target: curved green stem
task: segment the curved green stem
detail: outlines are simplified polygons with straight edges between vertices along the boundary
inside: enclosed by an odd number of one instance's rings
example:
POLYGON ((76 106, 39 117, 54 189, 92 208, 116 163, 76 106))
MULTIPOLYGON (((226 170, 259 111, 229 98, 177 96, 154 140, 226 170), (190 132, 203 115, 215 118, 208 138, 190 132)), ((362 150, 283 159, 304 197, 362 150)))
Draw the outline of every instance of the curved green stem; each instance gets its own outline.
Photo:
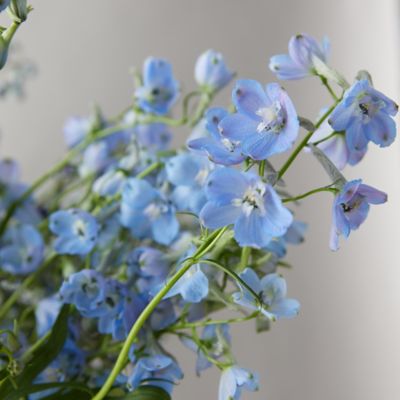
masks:
MULTIPOLYGON (((309 131, 303 139, 294 150, 282 167, 278 173, 277 180, 281 179, 301 151, 307 144, 311 138, 315 131, 309 131)), ((333 111, 340 100, 339 98, 324 114, 318 121, 315 126, 317 130, 325 120, 333 111)))
POLYGON ((219 239, 227 229, 227 227, 216 230, 211 234, 210 234, 206 241, 199 247, 193 256, 185 261, 183 265, 170 279, 148 304, 136 321, 132 327, 127 337, 111 372, 100 390, 91 400, 102 400, 108 393, 118 375, 125 365, 128 358, 129 351, 131 346, 136 339, 139 332, 153 311, 171 289, 190 268, 194 264, 198 262, 202 256, 208 252, 218 241, 219 239))
POLYGON ((332 187, 326 186, 327 187, 322 187, 312 190, 300 195, 294 197, 281 199, 283 203, 297 201, 305 198, 317 193, 324 192, 330 192, 334 194, 336 194, 338 190, 332 187))
POLYGON ((4 319, 3 318, 18 299, 23 292, 38 278, 52 263, 57 256, 58 255, 54 254, 48 258, 38 269, 26 277, 24 281, 20 285, 2 305, 0 308, 0 320, 4 319))
POLYGON ((203 321, 196 322, 190 323, 183 323, 171 326, 167 331, 172 330, 176 330, 187 329, 195 327, 202 327, 210 325, 228 324, 235 323, 244 322, 255 318, 259 315, 259 311, 258 310, 256 311, 243 317, 232 318, 228 319, 214 320, 210 319, 203 321))

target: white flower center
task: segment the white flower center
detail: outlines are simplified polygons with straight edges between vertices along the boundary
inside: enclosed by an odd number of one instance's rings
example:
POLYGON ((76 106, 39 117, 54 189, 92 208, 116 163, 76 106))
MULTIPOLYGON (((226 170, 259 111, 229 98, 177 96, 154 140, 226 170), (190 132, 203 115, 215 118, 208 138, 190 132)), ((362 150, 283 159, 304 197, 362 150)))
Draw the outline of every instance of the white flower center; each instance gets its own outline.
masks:
POLYGON ((248 216, 255 210, 259 210, 260 213, 264 215, 266 211, 265 208, 264 202, 265 186, 261 183, 254 185, 247 188, 242 198, 237 198, 232 201, 232 204, 237 207, 241 207, 244 214, 248 216))

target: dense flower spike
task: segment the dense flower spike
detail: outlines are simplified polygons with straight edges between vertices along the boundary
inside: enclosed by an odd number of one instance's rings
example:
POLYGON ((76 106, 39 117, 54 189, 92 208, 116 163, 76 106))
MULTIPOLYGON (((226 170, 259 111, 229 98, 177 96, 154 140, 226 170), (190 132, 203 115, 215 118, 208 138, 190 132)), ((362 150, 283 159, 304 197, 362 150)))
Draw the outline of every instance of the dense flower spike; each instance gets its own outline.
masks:
MULTIPOLYGON (((216 108, 212 103, 217 92, 229 84, 233 77, 221 54, 210 50, 199 56, 195 66, 196 90, 185 94, 177 112, 171 108, 177 102, 179 87, 168 61, 157 58, 146 59, 142 75, 135 73, 136 90, 131 104, 115 117, 107 118, 97 105, 88 117, 71 117, 64 126, 64 136, 68 149, 67 157, 28 187, 21 181, 18 163, 8 159, 0 160, 0 323, 2 355, 0 362, 0 397, 20 387, 29 400, 49 398, 72 398, 77 393, 93 393, 93 400, 103 400, 111 396, 167 398, 183 375, 178 363, 165 347, 171 334, 195 354, 197 375, 214 366, 222 372, 218 400, 239 400, 244 390, 258 390, 258 375, 236 364, 230 332, 231 324, 253 320, 259 332, 268 330, 278 320, 295 317, 300 311, 299 301, 287 297, 286 280, 280 275, 290 246, 304 243, 306 226, 285 206, 321 192, 334 194, 331 248, 337 250, 340 235, 347 237, 364 222, 371 204, 384 204, 387 195, 357 180, 348 182, 340 170, 365 158, 370 140, 384 148, 394 140, 396 104, 372 87, 367 72, 360 72, 352 88, 339 73, 327 66, 328 42, 319 43, 305 33, 291 38, 288 54, 271 58, 271 67, 281 79, 297 79, 311 75, 318 75, 334 101, 315 121, 298 117, 294 105, 285 90, 276 83, 263 86, 255 80, 241 79, 235 83, 231 104, 216 108), (321 187, 313 188, 301 181, 307 192, 295 196, 284 175, 294 164, 306 149, 320 163, 331 179, 321 187), (170 149, 175 130, 192 129, 186 148, 170 149), (286 158, 277 169, 270 158, 277 153, 286 158), (331 81, 342 87, 344 94, 340 98, 330 86, 331 81), (295 147, 300 125, 308 131, 295 147), (214 314, 225 309, 232 311, 227 320, 214 314), (21 378, 32 376, 32 371, 41 371, 32 382, 21 378), (42 355, 52 361, 45 367, 42 355)), ((26 17, 26 0, 13 0, 9 15, 18 21, 26 17)), ((7 30, 0 36, 0 65, 5 62, 8 47, 7 30)), ((8 3, 0 0, 0 10, 8 3)))
POLYGON ((222 54, 212 50, 208 50, 199 57, 196 63, 195 70, 195 77, 197 84, 206 90, 206 91, 213 92, 221 89, 229 83, 233 76, 233 74, 227 67, 222 54))
POLYGON ((343 99, 335 109, 329 119, 329 123, 335 131, 345 131, 346 135, 346 142, 350 151, 365 151, 369 140, 382 147, 388 146, 394 141, 396 134, 396 125, 393 118, 397 113, 398 107, 396 103, 372 87, 366 78, 355 83, 345 94, 343 99))
POLYGON ((259 82, 252 80, 238 80, 232 94, 233 102, 238 112, 224 118, 219 125, 221 134, 232 142, 239 142, 243 153, 255 160, 264 160, 275 154, 281 153, 290 149, 297 138, 299 127, 296 111, 292 102, 284 89, 275 83, 268 84, 265 91, 259 82))
POLYGON ((387 195, 384 193, 370 186, 361 183, 361 180, 354 180, 345 184, 338 195, 335 198, 333 205, 332 216, 333 220, 331 234, 330 246, 332 250, 337 250, 339 246, 339 235, 343 235, 346 239, 352 230, 356 230, 366 219, 370 208, 370 204, 381 204, 387 202, 387 195))
POLYGON ((144 62, 143 73, 143 86, 137 89, 135 93, 139 105, 144 111, 156 114, 163 115, 167 113, 176 100, 179 92, 179 84, 174 78, 171 65, 166 60, 154 58, 149 58, 144 62))
POLYGON ((293 219, 292 215, 289 210, 284 207, 278 195, 272 187, 264 183, 256 176, 251 173, 242 173, 232 168, 221 168, 213 172, 210 176, 206 190, 208 201, 200 213, 200 217, 204 225, 209 228, 214 229, 234 224, 235 238, 241 246, 248 246, 259 248, 266 246, 274 238, 285 234, 293 219))
POLYGON ((325 37, 320 45, 314 38, 307 34, 303 33, 292 37, 289 42, 288 51, 289 49, 289 54, 276 55, 271 58, 269 66, 271 70, 276 74, 279 79, 286 80, 292 80, 299 79, 316 74, 315 65, 315 57, 324 62, 327 62, 330 48, 329 40, 325 37))

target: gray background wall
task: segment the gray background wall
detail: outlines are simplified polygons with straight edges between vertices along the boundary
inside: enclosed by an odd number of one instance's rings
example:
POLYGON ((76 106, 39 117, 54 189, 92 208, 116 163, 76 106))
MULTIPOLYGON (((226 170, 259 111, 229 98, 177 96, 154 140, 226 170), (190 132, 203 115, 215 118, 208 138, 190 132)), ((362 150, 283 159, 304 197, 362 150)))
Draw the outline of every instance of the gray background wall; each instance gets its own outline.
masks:
MULTIPOLYGON (((399 62, 398 9, 396 0, 304 0, 300 1, 178 0, 115 1, 95 0, 76 1, 32 0, 35 10, 18 35, 19 43, 39 67, 39 76, 29 83, 27 99, 22 103, 10 99, 0 104, 1 156, 13 156, 21 160, 25 178, 31 180, 60 158, 64 150, 61 132, 64 119, 70 114, 85 114, 91 101, 98 101, 111 116, 128 104, 132 93, 131 81, 127 71, 132 66, 139 66, 147 55, 163 56, 171 60, 177 75, 187 89, 194 87, 192 75, 193 63, 200 52, 211 47, 223 52, 231 66, 243 77, 250 77, 266 82, 274 79, 267 67, 268 56, 284 51, 291 34, 306 31, 320 38, 326 33, 332 40, 332 63, 351 79, 360 68, 368 69, 373 74, 375 86, 399 101, 399 62)), ((290 252, 290 260, 296 268, 286 272, 290 294, 302 302, 302 313, 296 320, 276 323, 270 333, 257 336, 251 323, 234 329, 234 343, 239 364, 259 370, 263 389, 257 394, 244 394, 243 399, 296 400, 346 399, 359 400, 398 400, 400 393, 400 277, 399 254, 400 222, 399 148, 397 143, 389 149, 372 148, 363 164, 345 172, 348 177, 359 177, 389 193, 390 204, 373 208, 367 222, 336 255, 328 250, 328 236, 330 221, 330 199, 322 194, 303 203, 297 214, 310 223, 307 244, 290 252)), ((176 400, 217 398, 218 373, 208 371, 200 381, 193 376, 193 355, 173 343, 188 377, 176 389, 176 400)), ((300 114, 313 117, 328 98, 317 82, 310 80, 285 84, 295 101, 300 114)), ((287 177, 293 193, 299 193, 328 181, 308 155, 304 155, 287 177)))

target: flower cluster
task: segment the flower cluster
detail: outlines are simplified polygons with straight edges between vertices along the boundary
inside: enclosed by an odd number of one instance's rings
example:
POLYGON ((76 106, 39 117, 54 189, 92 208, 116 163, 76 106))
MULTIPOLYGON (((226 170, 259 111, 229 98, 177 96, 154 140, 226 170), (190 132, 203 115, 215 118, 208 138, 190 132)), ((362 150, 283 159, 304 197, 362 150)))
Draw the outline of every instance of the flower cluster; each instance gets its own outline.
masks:
POLYGON ((19 372, 10 367, 16 363, 33 378, 29 399, 40 399, 81 390, 102 400, 114 385, 122 393, 145 391, 156 399, 170 395, 183 374, 176 358, 165 349, 165 338, 173 334, 196 355, 196 374, 213 366, 221 371, 218 400, 239 399, 244 390, 258 390, 258 375, 240 365, 234 356, 230 324, 254 320, 259 330, 267 330, 275 321, 296 316, 301 308, 298 301, 288 297, 286 282, 281 267, 286 265, 287 246, 304 243, 306 223, 296 220, 294 202, 320 192, 333 194, 331 249, 338 250, 339 236, 347 237, 365 221, 371 205, 386 202, 386 194, 356 180, 347 181, 340 171, 348 164, 355 165, 365 156, 370 141, 384 148, 392 143, 396 134, 395 122, 396 104, 373 87, 365 75, 351 85, 327 65, 328 41, 321 44, 304 33, 290 39, 289 54, 272 57, 270 67, 280 80, 317 76, 332 94, 332 103, 315 122, 300 118, 289 95, 281 85, 275 82, 264 85, 254 80, 240 79, 233 83, 234 76, 221 53, 209 49, 198 58, 194 70, 197 89, 184 95, 168 60, 151 57, 145 60, 142 73, 137 75, 133 105, 115 118, 106 118, 98 107, 87 117, 72 117, 65 123, 64 134, 68 154, 60 164, 29 187, 21 183, 17 164, 9 160, 0 161, 0 266, 3 279, 0 289, 0 328, 20 344, 16 348, 4 342, 7 357, 0 359, 3 381, 19 379, 19 372), (325 186, 291 198, 283 178, 303 149, 316 156, 332 180, 325 186), (191 131, 186 148, 176 150, 169 148, 174 128, 183 127, 191 131), (233 108, 211 106, 215 94, 231 83, 233 108), (35 370, 37 350, 46 345, 43 336, 58 350, 35 370), (183 97, 181 118, 171 118, 171 109, 183 97), (277 154, 287 155, 285 163, 278 169, 273 166, 277 154), (232 316, 220 320, 214 315, 225 307, 232 316), (298 141, 299 131, 305 127, 309 130, 304 139, 298 141), (35 193, 46 181, 47 187, 39 198, 35 193), (343 94, 337 95, 330 84, 338 84, 343 94))

